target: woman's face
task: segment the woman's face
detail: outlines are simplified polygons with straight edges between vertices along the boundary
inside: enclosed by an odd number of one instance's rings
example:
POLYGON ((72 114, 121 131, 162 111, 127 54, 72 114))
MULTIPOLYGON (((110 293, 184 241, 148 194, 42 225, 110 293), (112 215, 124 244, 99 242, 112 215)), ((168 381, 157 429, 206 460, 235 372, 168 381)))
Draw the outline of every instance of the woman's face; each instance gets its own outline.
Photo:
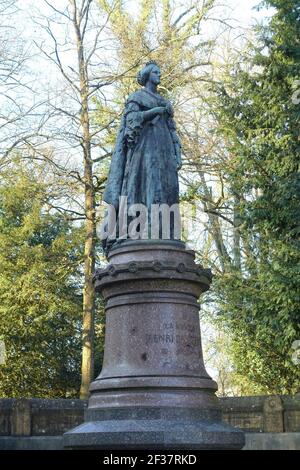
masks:
POLYGON ((149 77, 148 81, 149 81, 157 85, 158 84, 160 83, 160 71, 159 67, 155 66, 154 66, 151 71, 149 75, 149 77))

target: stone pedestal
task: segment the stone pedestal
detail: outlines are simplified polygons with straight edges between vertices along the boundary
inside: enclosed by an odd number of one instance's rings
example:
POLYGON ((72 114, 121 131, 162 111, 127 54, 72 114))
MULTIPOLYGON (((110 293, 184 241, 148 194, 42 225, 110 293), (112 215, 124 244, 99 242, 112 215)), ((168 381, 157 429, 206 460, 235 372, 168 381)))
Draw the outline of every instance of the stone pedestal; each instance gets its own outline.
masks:
POLYGON ((199 321, 199 305, 197 301, 200 295, 210 287, 211 272, 194 263, 194 252, 186 249, 182 242, 166 241, 129 241, 110 251, 108 267, 95 273, 95 286, 97 291, 102 293, 106 303, 106 331, 104 360, 102 372, 91 385, 89 404, 83 424, 64 435, 64 446, 72 448, 167 449, 241 449, 244 444, 244 436, 242 432, 222 422, 220 407, 216 395, 217 385, 206 372, 203 361, 199 321))

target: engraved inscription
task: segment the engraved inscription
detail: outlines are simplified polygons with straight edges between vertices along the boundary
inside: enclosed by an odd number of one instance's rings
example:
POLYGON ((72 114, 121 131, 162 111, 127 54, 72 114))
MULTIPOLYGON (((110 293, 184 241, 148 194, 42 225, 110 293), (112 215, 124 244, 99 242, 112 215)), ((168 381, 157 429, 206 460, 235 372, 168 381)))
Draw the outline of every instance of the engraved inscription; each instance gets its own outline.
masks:
POLYGON ((196 335, 188 334, 164 334, 166 333, 160 334, 152 333, 150 334, 146 334, 146 345, 162 344, 165 345, 176 344, 177 352, 180 353, 191 354, 195 353, 195 348, 197 348, 197 343, 198 343, 196 335))
POLYGON ((170 334, 146 334, 146 343, 147 345, 152 344, 169 344, 174 342, 174 335, 170 334))
POLYGON ((182 321, 170 322, 164 322, 162 325, 162 331, 147 333, 145 339, 146 345, 161 345, 165 348, 161 350, 166 355, 168 351, 168 346, 174 345, 178 354, 191 355, 199 355, 199 338, 197 334, 195 334, 195 325, 186 321, 180 320, 182 321))

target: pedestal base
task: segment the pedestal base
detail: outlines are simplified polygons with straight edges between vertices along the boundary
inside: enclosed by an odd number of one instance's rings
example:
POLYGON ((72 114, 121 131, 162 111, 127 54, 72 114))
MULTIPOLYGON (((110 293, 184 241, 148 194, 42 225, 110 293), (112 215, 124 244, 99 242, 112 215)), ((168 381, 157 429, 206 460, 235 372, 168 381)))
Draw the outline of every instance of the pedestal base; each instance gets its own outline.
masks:
POLYGON ((194 252, 185 249, 184 244, 179 242, 145 241, 124 243, 109 253, 109 266, 103 270, 98 270, 95 275, 95 289, 103 294, 106 304, 106 326, 105 351, 102 372, 90 386, 91 395, 85 419, 85 423, 64 435, 64 445, 69 448, 168 449, 241 449, 244 444, 244 433, 221 422, 221 411, 216 395, 217 385, 208 374, 203 363, 199 319, 199 305, 197 301, 200 295, 210 287, 211 273, 194 262, 194 252))
POLYGON ((94 420, 89 420, 64 435, 64 444, 65 448, 80 449, 138 449, 157 450, 166 449, 170 450, 233 449, 241 449, 244 445, 244 433, 222 422, 218 411, 208 413, 204 413, 197 409, 173 409, 147 408, 145 409, 134 409, 128 410, 122 409, 106 410, 91 416, 94 420))

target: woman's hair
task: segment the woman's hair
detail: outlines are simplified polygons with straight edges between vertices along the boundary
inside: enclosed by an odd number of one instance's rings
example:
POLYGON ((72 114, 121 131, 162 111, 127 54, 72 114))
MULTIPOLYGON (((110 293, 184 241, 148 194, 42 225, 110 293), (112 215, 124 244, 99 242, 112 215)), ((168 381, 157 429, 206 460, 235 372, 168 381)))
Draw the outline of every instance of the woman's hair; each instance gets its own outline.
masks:
POLYGON ((142 70, 139 71, 137 76, 137 80, 140 85, 143 86, 146 84, 149 78, 149 76, 151 72, 154 67, 159 67, 159 65, 154 61, 150 61, 146 63, 142 70))

